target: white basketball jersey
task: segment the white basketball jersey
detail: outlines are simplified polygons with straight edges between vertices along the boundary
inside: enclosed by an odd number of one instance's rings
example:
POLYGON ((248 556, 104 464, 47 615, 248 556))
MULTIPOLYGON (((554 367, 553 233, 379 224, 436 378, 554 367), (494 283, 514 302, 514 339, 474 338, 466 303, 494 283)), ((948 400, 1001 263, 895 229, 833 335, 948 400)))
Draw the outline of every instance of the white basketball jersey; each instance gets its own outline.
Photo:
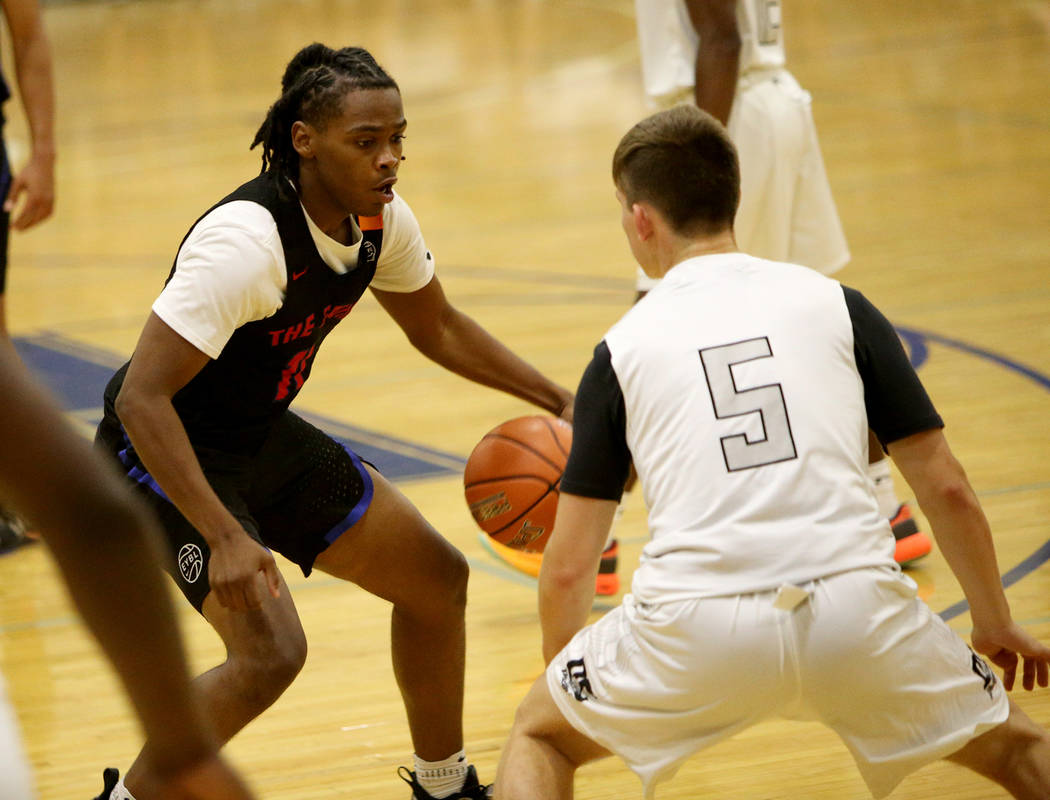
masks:
MULTIPOLYGON (((694 85, 696 56, 701 43, 691 22, 684 0, 635 0, 643 79, 647 96, 657 103, 694 85)), ((742 40, 739 69, 741 75, 755 70, 780 68, 786 65, 781 30, 781 0, 737 0, 737 20, 742 40)))
POLYGON ((806 268, 735 253, 690 259, 674 267, 605 337, 626 413, 626 439, 643 487, 652 539, 644 549, 631 591, 643 602, 759 591, 865 566, 893 565, 893 538, 866 477, 868 429, 863 384, 855 362, 853 329, 840 284, 806 268))

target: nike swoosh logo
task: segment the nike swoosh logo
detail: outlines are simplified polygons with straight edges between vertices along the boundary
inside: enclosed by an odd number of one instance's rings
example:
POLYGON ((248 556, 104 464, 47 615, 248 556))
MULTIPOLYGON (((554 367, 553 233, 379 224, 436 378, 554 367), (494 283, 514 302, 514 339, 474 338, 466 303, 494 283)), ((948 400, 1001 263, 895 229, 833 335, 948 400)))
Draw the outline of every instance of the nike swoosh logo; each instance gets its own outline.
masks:
POLYGON ((297 280, 305 274, 308 270, 308 267, 299 272, 294 272, 293 270, 292 277, 292 281, 297 280))

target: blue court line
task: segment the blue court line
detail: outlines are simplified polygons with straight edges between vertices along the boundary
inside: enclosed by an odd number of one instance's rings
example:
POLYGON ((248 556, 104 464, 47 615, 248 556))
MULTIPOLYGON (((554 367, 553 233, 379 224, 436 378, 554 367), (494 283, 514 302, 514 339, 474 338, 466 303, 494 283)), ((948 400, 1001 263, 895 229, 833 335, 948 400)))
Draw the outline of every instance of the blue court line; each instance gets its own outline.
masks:
MULTIPOLYGON (((44 382, 66 411, 75 414, 88 428, 94 428, 100 419, 103 390, 114 372, 125 359, 114 353, 78 343, 55 333, 45 331, 31 336, 15 337, 15 345, 24 363, 44 382)), ((371 463, 387 477, 397 482, 449 476, 463 471, 465 459, 458 455, 419 445, 393 436, 351 425, 294 407, 295 412, 350 448, 362 458, 371 463)))
MULTIPOLYGON (((82 404, 84 385, 99 381, 100 372, 105 378, 122 359, 109 352, 83 345, 49 332, 16 341, 24 358, 50 379, 51 387, 69 407, 75 409, 82 404), (63 363, 56 371, 52 366, 56 357, 63 363)), ((303 414, 338 438, 349 441, 359 454, 381 465, 389 459, 408 468, 392 470, 403 474, 390 476, 402 480, 449 474, 461 471, 465 462, 462 457, 428 448, 311 414, 303 414)), ((908 346, 911 362, 917 369, 929 359, 928 342, 934 342, 992 362, 1032 380, 1043 389, 1050 391, 1050 377, 1033 368, 988 350, 937 333, 906 327, 897 327, 897 332, 908 346)), ((1003 586, 1010 586, 1050 560, 1050 540, 1003 575, 1003 586)), ((966 612, 969 604, 960 601, 941 612, 942 619, 949 620, 966 612)), ((501 569, 500 573, 505 577, 511 573, 501 569)))
MULTIPOLYGON (((1017 582, 1050 559, 1050 541, 1046 541, 1042 546, 1016 566, 1002 575, 1002 583, 1005 588, 1017 582)), ((965 613, 969 608, 968 603, 963 600, 940 612, 940 616, 946 621, 965 613)))

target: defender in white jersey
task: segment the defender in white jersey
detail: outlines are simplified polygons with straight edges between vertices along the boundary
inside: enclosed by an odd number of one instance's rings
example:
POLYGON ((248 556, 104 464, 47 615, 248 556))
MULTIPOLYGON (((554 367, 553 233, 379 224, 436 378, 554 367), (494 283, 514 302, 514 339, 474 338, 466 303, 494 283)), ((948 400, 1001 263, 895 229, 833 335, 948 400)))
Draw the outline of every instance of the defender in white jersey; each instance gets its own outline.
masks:
MULTIPOLYGON (((740 155, 741 199, 733 227, 736 240, 743 252, 769 259, 806 265, 828 275, 848 263, 850 256, 827 178, 812 115, 810 98, 786 68, 780 0, 636 0, 637 22, 646 97, 657 107, 666 108, 680 102, 693 102, 725 124, 740 155)), ((897 496, 889 464, 872 439, 872 460, 868 468, 883 515, 890 519, 896 540, 895 559, 905 565, 931 552, 931 541, 919 529, 909 506, 897 496)), ((639 295, 651 289, 656 282, 639 269, 636 284, 639 295)))
MULTIPOLYGON (((726 124, 741 155, 741 202, 734 224, 735 237, 744 251, 765 258, 803 264, 830 275, 849 261, 849 252, 826 175, 810 107, 810 97, 786 69, 779 0, 635 0, 645 92, 654 106, 665 107, 691 101, 726 124)), ((896 540, 895 559, 905 565, 931 552, 930 539, 919 530, 908 505, 897 498, 888 461, 880 455, 868 466, 869 476, 875 485, 882 513, 891 521, 896 540)), ((539 572, 542 554, 517 552, 481 535, 484 546, 507 564, 534 576, 539 572)), ((610 536, 598 576, 596 593, 608 595, 619 591, 617 542, 610 536)), ((639 296, 652 289, 656 281, 638 269, 636 285, 639 296)), ((626 490, 633 490, 633 475, 626 490)))
POLYGON ((910 772, 937 758, 951 759, 997 782, 1019 799, 1050 798, 1050 737, 1007 698, 1021 660, 1023 687, 1047 686, 1050 650, 1013 623, 1001 584, 988 523, 941 430, 942 424, 888 321, 861 294, 805 267, 740 254, 731 231, 740 185, 735 149, 715 118, 691 106, 679 106, 639 122, 621 141, 612 164, 624 229, 636 260, 661 283, 613 326, 597 349, 577 392, 573 442, 554 528, 540 572, 540 612, 547 669, 521 704, 497 774, 496 798, 569 798, 578 765, 615 753, 641 778, 647 798, 692 754, 768 717, 817 720, 832 728, 847 745, 874 797, 884 797, 910 772), (894 539, 865 474, 870 427, 912 485, 973 611, 972 650, 917 598, 915 585, 894 562, 894 539), (624 604, 585 628, 598 561, 632 461, 646 495, 651 536, 624 604), (1004 670, 1001 682, 978 652, 1004 670))

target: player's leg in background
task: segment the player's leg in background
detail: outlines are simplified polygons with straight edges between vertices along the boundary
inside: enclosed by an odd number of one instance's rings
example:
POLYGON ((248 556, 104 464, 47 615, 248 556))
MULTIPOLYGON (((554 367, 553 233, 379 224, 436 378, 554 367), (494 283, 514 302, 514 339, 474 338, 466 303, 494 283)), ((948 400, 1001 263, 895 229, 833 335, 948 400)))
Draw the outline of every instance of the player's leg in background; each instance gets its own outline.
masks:
MULTIPOLYGON (((8 260, 8 240, 10 216, 8 212, 0 210, 0 347, 14 347, 7 332, 5 297, 8 260)), ((14 550, 35 540, 28 536, 23 523, 17 516, 0 506, 0 554, 14 550)), ((0 197, 6 197, 10 182, 10 172, 5 148, 0 143, 0 197)))

